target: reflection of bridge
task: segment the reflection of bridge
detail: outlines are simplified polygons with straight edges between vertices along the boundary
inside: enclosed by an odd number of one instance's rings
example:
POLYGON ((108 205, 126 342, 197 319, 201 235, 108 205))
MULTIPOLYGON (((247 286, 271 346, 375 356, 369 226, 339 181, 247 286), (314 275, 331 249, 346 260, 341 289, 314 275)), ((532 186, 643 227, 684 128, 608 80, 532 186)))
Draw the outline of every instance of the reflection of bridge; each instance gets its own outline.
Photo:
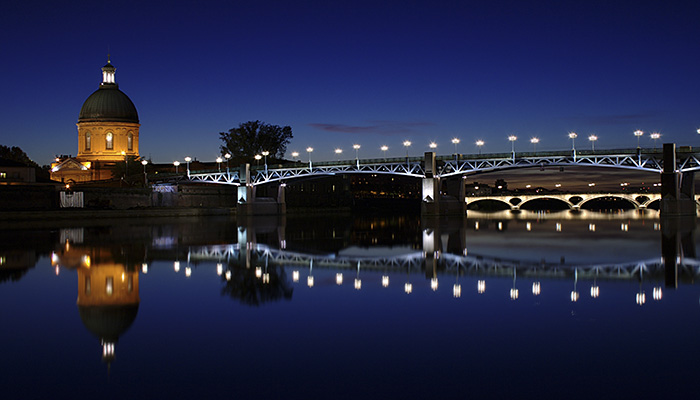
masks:
MULTIPOLYGON (((344 256, 337 254, 315 255, 275 249, 265 245, 251 243, 242 247, 237 244, 192 247, 187 257, 192 261, 243 261, 250 264, 260 259, 265 264, 294 267, 322 268, 357 271, 362 270, 404 272, 439 271, 451 275, 494 276, 516 276, 566 279, 574 277, 586 279, 619 280, 631 280, 638 281, 648 276, 664 278, 665 264, 662 257, 623 263, 583 265, 539 262, 489 257, 477 255, 461 255, 439 252, 429 254, 419 251, 408 251, 404 254, 387 256, 344 256)), ((680 275, 696 278, 700 273, 700 261, 696 259, 679 257, 677 261, 680 275)))
MULTIPOLYGON (((441 186, 441 179, 456 178, 470 174, 520 168, 547 167, 600 167, 660 173, 662 185, 661 192, 666 206, 660 206, 660 210, 667 215, 689 215, 695 213, 693 180, 695 171, 700 169, 700 154, 688 149, 676 151, 674 144, 664 144, 664 151, 646 149, 573 152, 524 153, 516 157, 516 153, 461 156, 437 156, 431 152, 426 152, 424 157, 410 157, 379 160, 354 160, 318 163, 301 166, 297 163, 277 168, 252 169, 247 164, 238 171, 212 172, 187 172, 190 181, 232 185, 238 186, 237 200, 242 214, 285 213, 285 181, 340 174, 390 174, 422 179, 422 213, 427 215, 436 214, 464 214, 466 206, 464 185, 459 179, 456 185, 441 186), (256 201, 254 187, 269 183, 279 183, 277 199, 273 206, 256 201), (452 203, 440 199, 445 192, 458 200, 452 203)), ((648 202, 629 197, 634 205, 639 208, 647 207, 648 202)), ((561 197, 572 209, 576 209, 580 202, 572 202, 570 198, 561 197)), ((509 205, 518 208, 517 204, 508 201, 509 205)))
POLYGON ((589 201, 600 199, 621 199, 628 202, 637 209, 645 209, 655 202, 661 200, 661 194, 641 193, 583 193, 579 194, 561 193, 544 193, 540 194, 523 194, 472 196, 466 196, 465 200, 467 204, 472 204, 481 201, 497 201, 505 204, 512 210, 519 210, 521 207, 529 202, 539 200, 555 200, 563 203, 573 210, 578 210, 589 201))

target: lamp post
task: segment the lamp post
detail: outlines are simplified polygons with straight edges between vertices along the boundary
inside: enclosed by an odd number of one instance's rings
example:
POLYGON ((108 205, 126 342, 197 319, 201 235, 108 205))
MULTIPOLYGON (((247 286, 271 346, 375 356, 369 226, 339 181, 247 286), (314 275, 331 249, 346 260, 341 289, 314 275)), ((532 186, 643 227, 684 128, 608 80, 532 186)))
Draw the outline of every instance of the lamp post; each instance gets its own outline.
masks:
POLYGON ((430 142, 429 144, 429 148, 433 150, 437 148, 437 143, 435 142, 430 142))
POLYGON ((189 178, 190 173, 190 169, 189 165, 192 160, 192 158, 188 156, 183 159, 186 161, 187 170, 187 174, 189 178))
POLYGON ((299 157, 299 152, 295 151, 294 150, 291 154, 295 163, 297 161, 296 159, 299 157))
POLYGON ((574 132, 570 132, 568 135, 568 136, 572 141, 572 150, 575 155, 575 139, 577 138, 577 134, 574 132))
POLYGON ((380 148, 383 153, 384 157, 384 161, 386 161, 386 151, 388 150, 388 146, 386 145, 382 145, 380 148))
POLYGON ((231 158, 231 154, 230 153, 226 153, 224 156, 225 160, 226 158, 227 168, 226 166, 227 174, 231 173, 230 172, 229 165, 229 159, 231 158))
POLYGON ((221 158, 220 156, 216 158, 216 162, 218 167, 218 171, 220 174, 221 170, 221 164, 223 161, 222 156, 221 158))
POLYGON ((353 144, 353 148, 356 152, 356 162, 358 169, 359 167, 359 150, 361 147, 361 145, 359 144, 353 144))
POLYGON ((656 149, 656 141, 660 138, 661 134, 657 132, 654 132, 650 134, 650 137, 653 141, 654 139, 654 149, 656 149))
POLYGON ((406 151, 406 155, 407 159, 409 156, 409 152, 408 154, 409 148, 412 144, 412 142, 408 140, 405 140, 403 143, 404 148, 405 146, 406 151))
POLYGON ((594 152, 595 151, 594 146, 595 143, 598 139, 599 138, 595 135, 593 134, 589 136, 588 139, 591 143, 592 148, 592 152, 594 152))
POLYGON ((509 135, 511 136, 508 136, 508 140, 511 142, 512 146, 512 154, 513 160, 515 160, 515 156, 514 143, 517 139, 517 136, 513 135, 509 135))
POLYGON ((264 164, 265 172, 267 173, 268 168, 266 159, 269 154, 269 151, 262 151, 261 153, 264 158, 264 164))
POLYGON ((533 153, 536 154, 536 146, 539 142, 539 138, 535 137, 534 137, 530 139, 530 141, 533 145, 533 153))
POLYGON ((254 157, 254 158, 256 161, 256 167, 259 167, 259 160, 263 159, 261 158, 263 157, 259 154, 256 154, 254 157))
POLYGON ((141 161, 142 166, 143 164, 144 178, 144 184, 147 185, 147 177, 146 166, 148 163, 148 161, 144 159, 144 160, 141 161))
POLYGON ((481 150, 482 146, 486 143, 482 140, 480 139, 475 142, 475 143, 478 149, 478 154, 481 155, 481 150))
POLYGON ((637 137, 638 143, 637 149, 638 148, 640 148, 640 138, 644 133, 644 132, 640 130, 635 130, 633 134, 637 137))
POLYGON ((307 147, 306 151, 307 151, 309 159, 309 167, 311 170, 312 166, 311 153, 312 153, 314 149, 311 147, 307 147))
POLYGON ((337 147, 334 151, 338 158, 338 161, 340 161, 340 157, 343 151, 342 149, 338 148, 337 147))
POLYGON ((175 167, 175 172, 177 175, 178 171, 178 168, 180 164, 180 162, 176 160, 176 161, 173 162, 173 164, 175 167))

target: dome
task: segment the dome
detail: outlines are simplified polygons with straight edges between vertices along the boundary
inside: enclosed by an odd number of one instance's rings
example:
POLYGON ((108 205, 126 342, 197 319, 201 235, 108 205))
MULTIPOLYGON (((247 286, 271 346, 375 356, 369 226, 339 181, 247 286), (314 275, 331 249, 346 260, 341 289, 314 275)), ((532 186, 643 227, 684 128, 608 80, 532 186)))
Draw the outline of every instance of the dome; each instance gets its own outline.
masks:
POLYGON ((137 110, 133 103, 126 94, 119 90, 117 84, 105 84, 103 83, 98 90, 89 96, 82 106, 79 116, 78 122, 106 121, 139 123, 137 110))

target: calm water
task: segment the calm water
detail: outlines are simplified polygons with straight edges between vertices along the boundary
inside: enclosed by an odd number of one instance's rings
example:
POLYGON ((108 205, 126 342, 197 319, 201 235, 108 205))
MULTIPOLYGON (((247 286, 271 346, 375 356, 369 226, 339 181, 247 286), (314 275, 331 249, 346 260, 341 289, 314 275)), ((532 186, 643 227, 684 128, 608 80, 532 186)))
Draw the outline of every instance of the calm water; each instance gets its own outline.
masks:
POLYGON ((424 398, 677 398, 697 396, 696 379, 699 373, 700 297, 694 228, 689 222, 660 221, 655 214, 526 213, 470 214, 469 218, 432 221, 409 215, 263 218, 243 222, 222 218, 93 221, 35 225, 4 225, 0 247, 0 368, 1 398, 424 398))

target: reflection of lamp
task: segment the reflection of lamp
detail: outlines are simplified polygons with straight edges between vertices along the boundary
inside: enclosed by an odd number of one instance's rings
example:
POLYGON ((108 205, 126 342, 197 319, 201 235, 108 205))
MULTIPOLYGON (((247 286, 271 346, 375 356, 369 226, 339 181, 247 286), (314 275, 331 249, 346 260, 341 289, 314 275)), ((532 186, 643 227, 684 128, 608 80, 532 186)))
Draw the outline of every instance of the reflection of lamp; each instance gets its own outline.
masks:
POLYGON ((591 288, 590 293, 592 298, 598 298, 599 296, 600 289, 596 282, 597 277, 599 270, 600 269, 596 268, 596 275, 594 278, 593 286, 591 286, 591 288))
POLYGON ((357 264, 357 273, 356 277, 354 281, 354 287, 356 290, 360 290, 361 288, 361 281, 359 277, 360 271, 360 261, 358 261, 357 264))
POLYGON ((174 271, 177 273, 178 271, 179 273, 180 267, 180 263, 179 261, 175 261, 173 264, 174 271))
POLYGON ((310 262, 309 274, 307 278, 307 284, 309 288, 313 287, 314 283, 314 278, 312 274, 313 263, 313 259, 311 259, 310 262))
POLYGON ((385 275, 383 276, 382 277, 382 286, 384 287, 388 287, 389 283, 389 276, 385 275))
POLYGON ((517 300, 519 296, 519 292, 517 288, 516 287, 517 271, 515 267, 513 267, 513 286, 510 290, 510 296, 511 300, 517 300))
POLYGON ((570 294, 570 298, 572 302, 577 302, 579 298, 579 293, 576 288, 577 284, 577 269, 575 269, 575 273, 574 288, 571 292, 570 294))
POLYGON ((432 279, 431 277, 431 288, 433 291, 437 291, 438 287, 438 281, 437 277, 433 277, 432 279))
POLYGON ((297 270, 293 270, 292 275, 293 282, 298 282, 299 280, 299 271, 297 270))
POLYGON ((342 285, 343 281, 343 274, 341 273, 337 273, 336 276, 336 284, 338 285, 342 285))
POLYGON ((541 285, 539 281, 535 281, 537 282, 533 282, 532 287, 532 292, 534 296, 537 296, 541 294, 541 285))
POLYGON ((658 301, 662 299, 663 294, 662 293, 662 289, 659 285, 659 287, 654 287, 653 290, 653 300, 654 300, 658 301))
POLYGON ((222 275, 223 271, 223 267, 222 263, 217 263, 216 267, 217 269, 217 275, 220 276, 222 275))
POLYGON ((146 274, 148 271, 148 264, 146 263, 142 263, 142 273, 146 274))
POLYGON ((479 294, 483 294, 485 291, 485 280, 478 280, 477 283, 477 291, 479 294))

